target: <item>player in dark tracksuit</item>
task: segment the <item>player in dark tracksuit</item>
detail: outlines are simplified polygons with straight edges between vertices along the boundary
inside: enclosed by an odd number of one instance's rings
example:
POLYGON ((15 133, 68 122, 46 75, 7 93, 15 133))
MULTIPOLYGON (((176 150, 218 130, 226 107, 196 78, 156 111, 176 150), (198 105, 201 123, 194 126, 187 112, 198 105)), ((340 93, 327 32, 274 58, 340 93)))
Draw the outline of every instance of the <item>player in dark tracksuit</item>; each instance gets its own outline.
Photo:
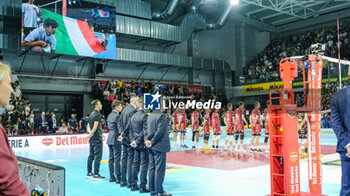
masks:
POLYGON ((131 118, 131 125, 130 129, 131 141, 131 145, 134 149, 134 159, 132 167, 132 176, 131 191, 138 191, 139 189, 140 193, 146 193, 151 191, 146 187, 147 183, 147 177, 149 157, 148 151, 145 147, 144 140, 144 134, 147 130, 147 118, 148 116, 143 109, 142 104, 143 106, 143 99, 139 99, 139 109, 131 118), (137 186, 138 179, 138 175, 140 170, 141 165, 140 182, 140 187, 137 186))

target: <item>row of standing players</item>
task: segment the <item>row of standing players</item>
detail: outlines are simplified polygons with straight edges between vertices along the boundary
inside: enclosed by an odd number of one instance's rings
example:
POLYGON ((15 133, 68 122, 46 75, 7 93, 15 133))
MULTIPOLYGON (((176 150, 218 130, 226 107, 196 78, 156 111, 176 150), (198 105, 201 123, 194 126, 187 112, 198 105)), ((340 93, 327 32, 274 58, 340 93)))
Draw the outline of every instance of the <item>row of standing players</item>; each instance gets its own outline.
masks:
MULTIPOLYGON (((232 110, 233 106, 230 102, 227 106, 227 110, 224 115, 224 121, 226 128, 225 150, 240 152, 247 152, 243 147, 244 137, 244 127, 249 125, 248 124, 244 114, 245 110, 244 106, 244 102, 239 102, 239 108, 232 110), (233 145, 233 139, 235 135, 235 145, 233 145), (240 138, 240 144, 237 143, 240 138)), ((210 135, 211 126, 213 130, 212 149, 218 149, 221 132, 220 117, 217 109, 211 115, 211 110, 207 108, 202 126, 204 134, 204 147, 208 147, 208 142, 210 135)), ((173 124, 172 129, 174 130, 173 141, 173 146, 178 147, 177 137, 180 133, 180 147, 188 148, 185 143, 186 129, 186 112, 177 108, 171 117, 173 124)), ((249 120, 252 129, 251 150, 261 152, 260 144, 259 142, 261 134, 261 120, 260 103, 255 101, 254 105, 254 109, 251 113, 249 120)), ((191 124, 193 133, 192 136, 192 148, 199 148, 200 115, 197 109, 191 114, 191 124), (196 145, 194 142, 196 139, 196 145)), ((264 109, 265 121, 265 137, 264 141, 266 153, 269 153, 268 146, 269 132, 268 123, 269 119, 268 108, 264 109)), ((269 101, 267 101, 267 105, 269 105, 269 101)))
MULTIPOLYGON (((151 196, 171 196, 172 194, 165 192, 163 188, 166 166, 166 153, 170 151, 170 145, 169 132, 166 114, 160 111, 155 110, 148 116, 142 108, 143 104, 142 99, 133 94, 130 99, 130 104, 123 109, 123 104, 119 101, 112 101, 112 110, 107 119, 109 130, 109 134, 107 140, 107 144, 109 148, 109 162, 110 182, 114 182, 123 187, 131 188, 131 191, 138 191, 141 193, 150 193, 151 196), (140 172, 140 184, 138 184, 138 178, 140 172)), ((102 104, 98 99, 91 102, 95 109, 89 116, 87 129, 90 140, 90 152, 87 163, 87 178, 91 178, 94 180, 105 180, 99 173, 103 145, 102 140, 102 132, 100 111, 102 110, 102 104), (92 164, 94 161, 94 171, 92 174, 92 164)))

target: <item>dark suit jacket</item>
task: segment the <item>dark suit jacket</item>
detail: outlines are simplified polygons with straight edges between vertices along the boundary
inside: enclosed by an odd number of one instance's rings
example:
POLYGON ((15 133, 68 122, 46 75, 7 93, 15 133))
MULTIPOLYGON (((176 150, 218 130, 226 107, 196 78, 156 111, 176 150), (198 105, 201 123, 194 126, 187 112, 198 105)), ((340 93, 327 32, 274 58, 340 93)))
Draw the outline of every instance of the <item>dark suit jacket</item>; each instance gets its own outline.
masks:
POLYGON ((43 117, 41 115, 38 119, 38 126, 39 128, 43 126, 47 126, 47 124, 45 124, 43 125, 44 122, 48 123, 47 122, 48 119, 45 117, 45 119, 41 118, 43 117), (46 121, 42 121, 44 120, 45 120, 46 121))
POLYGON ((57 119, 56 120, 56 125, 57 126, 53 127, 53 120, 51 117, 51 120, 50 118, 48 122, 49 130, 56 130, 58 126, 58 122, 59 123, 57 119))
POLYGON ((115 111, 113 110, 109 115, 107 119, 108 126, 109 130, 109 132, 107 140, 107 144, 110 145, 115 145, 117 141, 117 139, 120 134, 118 128, 119 114, 115 111))
POLYGON ((347 87, 339 91, 334 94, 332 99, 331 114, 331 121, 332 127, 338 139, 336 152, 347 152, 346 147, 350 142, 350 87, 347 87))
POLYGON ((145 140, 151 140, 152 145, 150 149, 161 152, 169 152, 170 150, 170 146, 169 133, 166 118, 166 114, 162 113, 161 112, 156 110, 152 112, 149 116, 147 120, 147 130, 145 133, 145 140))
POLYGON ((147 119, 148 115, 142 110, 139 110, 133 115, 131 119, 130 136, 131 141, 136 141, 137 147, 140 148, 144 147, 144 134, 147 128, 147 119))
POLYGON ((131 118, 137 111, 134 106, 130 104, 126 107, 125 107, 121 113, 118 124, 118 128, 121 133, 121 135, 123 139, 123 144, 127 144, 128 146, 131 142, 130 141, 130 122, 131 118))

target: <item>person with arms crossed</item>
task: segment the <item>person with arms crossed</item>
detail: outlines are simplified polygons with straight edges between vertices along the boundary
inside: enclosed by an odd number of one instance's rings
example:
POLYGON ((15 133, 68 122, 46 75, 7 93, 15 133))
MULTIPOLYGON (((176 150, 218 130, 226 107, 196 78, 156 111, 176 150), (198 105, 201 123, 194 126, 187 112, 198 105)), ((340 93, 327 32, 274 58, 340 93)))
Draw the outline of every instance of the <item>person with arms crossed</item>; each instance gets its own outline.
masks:
MULTIPOLYGON (((0 164, 1 162, 0 171, 0 195, 25 196, 29 196, 29 192, 28 192, 24 183, 20 180, 17 162, 17 158, 9 144, 8 137, 4 129, 0 122, 0 164)), ((9 66, 0 62, 0 105, 5 105, 9 103, 9 100, 13 91, 11 84, 11 80, 10 76, 11 70, 9 66)))
POLYGON ((118 129, 119 115, 123 108, 122 106, 122 102, 115 99, 112 103, 112 111, 109 115, 107 119, 108 126, 109 130, 108 138, 107 139, 107 143, 109 150, 109 162, 110 182, 115 182, 120 185, 121 177, 121 169, 120 165, 121 157, 121 142, 117 140, 117 139, 119 135, 120 134, 118 129))
POLYGON ((99 174, 100 164, 102 157, 103 144, 102 139, 102 129, 101 116, 100 112, 102 109, 102 105, 100 101, 96 99, 91 102, 91 103, 94 107, 94 109, 89 116, 89 121, 87 127, 88 136, 90 145, 90 152, 87 163, 87 169, 88 171, 87 178, 93 178, 93 180, 103 180, 106 178, 99 174), (94 174, 92 174, 92 163, 94 160, 94 174))

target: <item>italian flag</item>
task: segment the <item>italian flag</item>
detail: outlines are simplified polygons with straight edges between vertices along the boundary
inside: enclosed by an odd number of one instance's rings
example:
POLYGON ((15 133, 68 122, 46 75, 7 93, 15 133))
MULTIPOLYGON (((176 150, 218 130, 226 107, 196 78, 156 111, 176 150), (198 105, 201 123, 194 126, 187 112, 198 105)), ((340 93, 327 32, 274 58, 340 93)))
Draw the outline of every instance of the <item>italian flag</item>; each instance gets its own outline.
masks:
POLYGON ((42 8, 41 10, 44 22, 48 18, 55 20, 59 25, 54 35, 56 39, 56 53, 72 55, 87 56, 92 57, 95 55, 105 51, 105 49, 98 40, 86 22, 60 15, 42 8))
POLYGON ((99 10, 97 10, 97 17, 100 17, 105 18, 109 17, 109 11, 99 10))

